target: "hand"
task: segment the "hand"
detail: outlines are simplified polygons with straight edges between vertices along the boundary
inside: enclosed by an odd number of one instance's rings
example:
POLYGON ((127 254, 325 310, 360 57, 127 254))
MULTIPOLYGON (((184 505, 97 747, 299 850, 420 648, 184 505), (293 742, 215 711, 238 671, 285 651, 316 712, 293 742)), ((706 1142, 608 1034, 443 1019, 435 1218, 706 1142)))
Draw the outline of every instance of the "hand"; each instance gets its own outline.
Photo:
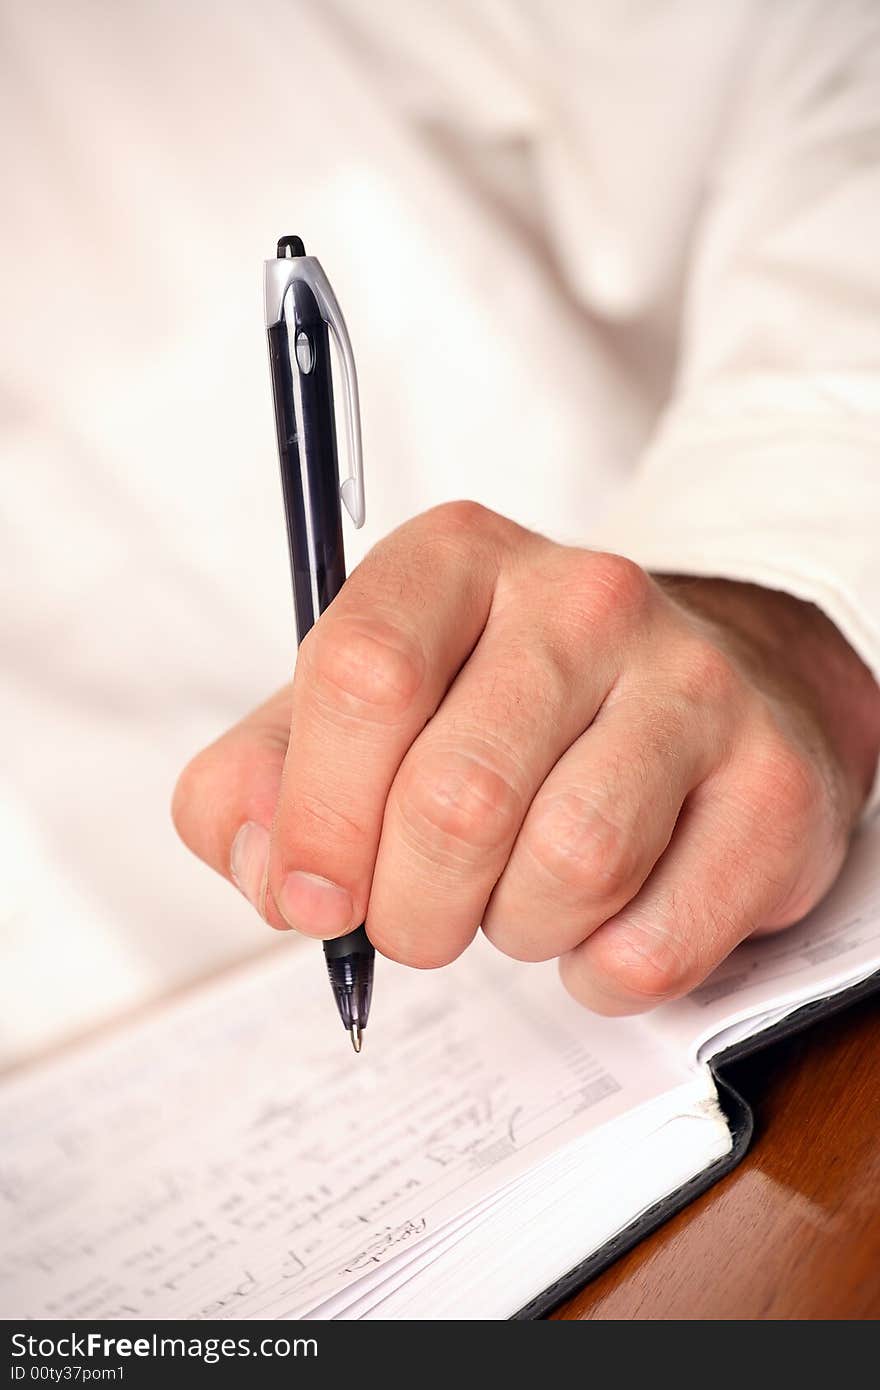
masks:
POLYGON ((559 546, 473 504, 456 503, 422 514, 375 547, 301 646, 294 681, 196 758, 180 777, 173 808, 179 834, 198 855, 239 886, 271 925, 321 937, 337 936, 365 921, 378 951, 416 967, 436 967, 455 959, 479 926, 503 953, 529 962, 559 956, 564 983, 575 997, 601 1013, 633 1013, 690 990, 748 934, 798 921, 827 890, 845 857, 848 835, 869 788, 880 740, 880 690, 834 626, 811 605, 749 585, 653 578, 621 557, 559 546))

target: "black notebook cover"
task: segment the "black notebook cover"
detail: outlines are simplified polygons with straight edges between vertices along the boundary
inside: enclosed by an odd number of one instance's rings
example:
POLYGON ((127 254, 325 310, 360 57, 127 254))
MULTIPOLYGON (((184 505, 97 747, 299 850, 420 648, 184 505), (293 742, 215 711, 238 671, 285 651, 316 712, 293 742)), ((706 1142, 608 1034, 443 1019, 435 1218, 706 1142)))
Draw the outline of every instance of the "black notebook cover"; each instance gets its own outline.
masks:
POLYGON ((730 1082, 727 1072, 731 1065, 842 1010, 880 990, 880 971, 834 995, 803 1005, 773 1026, 742 1040, 713 1058, 710 1067, 733 1137, 731 1151, 696 1175, 681 1187, 642 1213, 629 1225, 530 1301, 513 1316, 512 1320, 532 1320, 544 1317, 657 1228, 735 1168, 748 1149, 754 1130, 754 1116, 751 1107, 730 1082))

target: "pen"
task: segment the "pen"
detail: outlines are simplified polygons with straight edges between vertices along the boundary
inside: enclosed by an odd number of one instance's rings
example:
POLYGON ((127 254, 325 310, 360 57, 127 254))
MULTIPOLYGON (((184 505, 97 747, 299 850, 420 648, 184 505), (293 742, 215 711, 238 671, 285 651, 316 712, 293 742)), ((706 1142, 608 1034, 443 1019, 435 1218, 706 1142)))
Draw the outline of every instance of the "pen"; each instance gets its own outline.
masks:
MULTIPOLYGON (((264 304, 298 644, 337 594, 345 580, 341 502, 358 528, 363 524, 365 508, 357 375, 349 336, 336 297, 317 258, 307 255, 300 237, 290 236, 279 239, 276 257, 264 263, 264 304), (332 373, 328 329, 334 336, 344 379, 350 475, 340 481, 336 437, 332 373)), ((327 968, 338 1011, 356 1052, 360 1052, 370 1009, 375 951, 363 927, 323 944, 327 968)))

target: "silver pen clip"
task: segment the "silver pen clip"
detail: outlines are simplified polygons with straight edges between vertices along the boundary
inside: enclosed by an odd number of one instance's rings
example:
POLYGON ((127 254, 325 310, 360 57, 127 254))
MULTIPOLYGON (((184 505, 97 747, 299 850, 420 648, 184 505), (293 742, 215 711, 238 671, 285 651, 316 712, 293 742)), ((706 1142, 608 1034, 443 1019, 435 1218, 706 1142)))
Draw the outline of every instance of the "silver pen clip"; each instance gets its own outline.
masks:
POLYGON ((361 528, 365 518, 365 502, 362 443, 357 375, 352 346, 342 312, 331 285, 318 259, 311 255, 280 256, 265 262, 264 283, 264 313, 267 330, 286 318, 285 301, 295 282, 304 282, 313 294, 322 317, 333 335, 337 347, 345 381, 344 405, 346 418, 350 474, 338 484, 340 497, 356 527, 361 528))

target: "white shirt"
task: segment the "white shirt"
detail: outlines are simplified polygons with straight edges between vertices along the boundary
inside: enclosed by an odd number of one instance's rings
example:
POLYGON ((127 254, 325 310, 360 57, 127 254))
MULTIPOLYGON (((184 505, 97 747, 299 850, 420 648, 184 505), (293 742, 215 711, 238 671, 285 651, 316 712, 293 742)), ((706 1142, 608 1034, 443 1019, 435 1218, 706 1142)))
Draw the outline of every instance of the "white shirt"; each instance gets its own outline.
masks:
POLYGON ((166 811, 176 773, 189 756, 289 675, 295 654, 260 300, 261 263, 282 233, 297 232, 324 264, 344 307, 359 363, 367 466, 367 527, 347 536, 350 563, 393 526, 439 500, 468 495, 560 539, 620 550, 653 569, 753 580, 819 603, 876 673, 880 661, 880 10, 855 0, 665 0, 443 0, 269 0, 107 5, 98 0, 6 0, 1 9, 0 126, 7 193, 0 272, 5 602, 2 623, 5 814, 0 1054, 11 1056, 159 993, 266 941, 251 910, 176 843, 166 811))

